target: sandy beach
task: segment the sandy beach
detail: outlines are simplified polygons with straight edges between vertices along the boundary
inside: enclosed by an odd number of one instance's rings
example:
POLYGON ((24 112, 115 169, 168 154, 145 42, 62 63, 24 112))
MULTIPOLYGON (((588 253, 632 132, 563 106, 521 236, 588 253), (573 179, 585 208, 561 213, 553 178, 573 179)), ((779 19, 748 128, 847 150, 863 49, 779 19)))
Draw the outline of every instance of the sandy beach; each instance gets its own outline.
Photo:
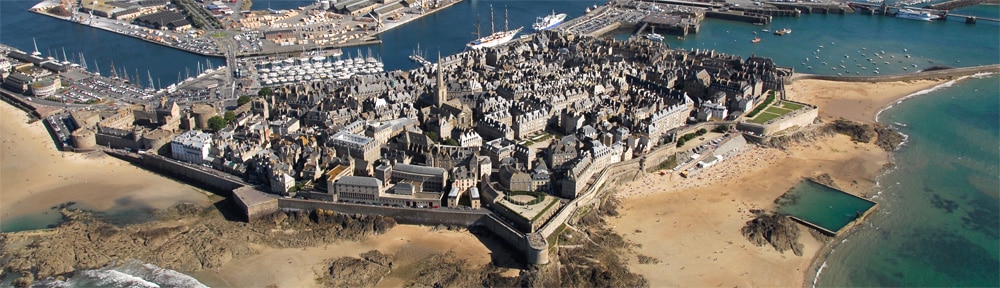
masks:
MULTIPOLYGON (((873 144, 852 142, 849 136, 839 134, 824 137, 810 143, 796 144, 784 150, 769 148, 753 147, 688 179, 669 173, 662 175, 652 173, 619 188, 623 201, 623 216, 608 220, 616 231, 637 245, 636 254, 653 257, 661 262, 656 264, 640 264, 634 254, 629 259, 630 269, 641 274, 656 286, 702 287, 711 286, 774 286, 783 287, 802 286, 811 263, 825 243, 813 238, 803 226, 800 241, 804 245, 803 256, 796 256, 789 251, 782 254, 769 247, 755 247, 740 234, 740 230, 752 216, 749 209, 773 209, 773 200, 805 178, 829 174, 840 188, 858 196, 870 191, 884 166, 890 162, 888 153, 873 144)), ((941 81, 925 81, 878 83, 842 83, 814 80, 801 80, 787 87, 790 99, 818 105, 823 120, 842 118, 871 123, 876 112, 905 96, 945 82, 941 81)))
POLYGON ((29 124, 26 113, 3 102, 0 106, 0 133, 0 214, 3 219, 48 211, 50 207, 71 201, 79 203, 77 207, 102 211, 111 209, 144 207, 161 209, 183 202, 210 205, 209 193, 142 169, 99 152, 84 154, 58 151, 43 124, 39 121, 29 124))
POLYGON ((896 102, 902 97, 946 82, 949 80, 928 80, 872 83, 864 82, 842 82, 805 79, 807 80, 798 80, 791 85, 786 86, 786 92, 790 100, 813 104, 820 107, 819 116, 825 120, 841 118, 862 122, 872 122, 877 111, 896 102))
POLYGON ((378 284, 379 287, 400 287, 406 285, 415 277, 413 269, 424 259, 433 254, 453 253, 456 258, 465 259, 469 267, 481 267, 491 261, 491 251, 470 232, 444 230, 432 231, 431 227, 423 226, 399 225, 384 234, 361 241, 347 241, 323 244, 308 248, 285 248, 255 247, 260 253, 251 257, 231 262, 217 271, 205 271, 191 274, 210 285, 214 284, 235 287, 264 287, 270 285, 281 287, 322 287, 316 280, 320 275, 324 275, 332 260, 341 257, 357 257, 364 252, 375 249, 393 256, 395 269, 378 284))

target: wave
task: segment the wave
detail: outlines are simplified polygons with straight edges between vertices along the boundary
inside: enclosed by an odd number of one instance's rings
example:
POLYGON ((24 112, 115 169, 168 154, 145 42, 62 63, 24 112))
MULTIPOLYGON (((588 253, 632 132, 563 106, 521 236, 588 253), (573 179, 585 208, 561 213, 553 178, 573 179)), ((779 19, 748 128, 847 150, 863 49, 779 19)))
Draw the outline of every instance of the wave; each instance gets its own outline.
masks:
POLYGON ((896 101, 895 103, 887 106, 881 109, 875 113, 875 121, 878 122, 880 114, 884 111, 894 107, 895 105, 900 103, 903 101, 916 96, 924 95, 943 89, 951 87, 956 83, 965 79, 970 78, 980 79, 989 77, 998 74, 994 72, 981 72, 966 76, 962 76, 956 79, 945 82, 946 83, 939 84, 930 88, 918 91, 905 96, 896 101))
POLYGON ((827 261, 824 261, 818 269, 813 279, 812 288, 816 288, 819 277, 823 270, 827 265, 827 261))
POLYGON ((108 267, 92 270, 77 271, 72 277, 64 281, 58 280, 48 280, 40 281, 35 287, 67 288, 80 287, 140 287, 144 288, 175 287, 208 287, 191 276, 172 270, 159 267, 155 265, 141 262, 137 260, 130 260, 121 265, 112 264, 108 267))

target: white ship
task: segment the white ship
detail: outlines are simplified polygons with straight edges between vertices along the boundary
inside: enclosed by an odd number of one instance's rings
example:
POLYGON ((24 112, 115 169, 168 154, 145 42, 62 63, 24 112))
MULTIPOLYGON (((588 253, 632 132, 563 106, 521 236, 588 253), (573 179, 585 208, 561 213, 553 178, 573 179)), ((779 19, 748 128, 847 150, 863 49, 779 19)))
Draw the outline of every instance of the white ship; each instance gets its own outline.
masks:
MULTIPOLYGON (((491 5, 491 34, 485 37, 479 38, 468 43, 467 47, 474 49, 493 47, 504 44, 508 42, 524 28, 522 26, 512 30, 508 30, 507 19, 507 13, 505 9, 505 20, 504 31, 496 31, 493 27, 493 11, 491 5)), ((479 26, 477 23, 477 35, 479 35, 479 26)))
POLYGON ((929 21, 938 19, 940 16, 932 14, 928 12, 923 12, 915 10, 909 9, 901 9, 896 13, 896 17, 906 19, 929 21))
POLYGON ((533 26, 533 31, 542 31, 551 29, 557 26, 563 22, 567 16, 565 13, 556 14, 554 10, 551 14, 545 17, 537 17, 534 25, 533 26))

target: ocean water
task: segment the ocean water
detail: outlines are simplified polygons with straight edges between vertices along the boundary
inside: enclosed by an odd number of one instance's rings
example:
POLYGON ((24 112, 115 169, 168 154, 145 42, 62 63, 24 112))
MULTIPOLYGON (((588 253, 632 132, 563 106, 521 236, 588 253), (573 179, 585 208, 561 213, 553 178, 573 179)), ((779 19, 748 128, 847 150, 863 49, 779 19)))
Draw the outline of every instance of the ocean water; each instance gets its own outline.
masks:
POLYGON ((975 5, 952 10, 951 9, 951 13, 955 14, 964 15, 968 15, 980 17, 985 17, 997 19, 1000 19, 1000 5, 975 5))
POLYGON ((881 177, 873 200, 881 204, 881 208, 867 219, 867 223, 858 227, 829 254, 815 283, 819 287, 865 286, 900 287, 933 286, 1000 287, 1000 165, 1000 81, 1000 77, 994 76, 972 77, 951 83, 906 100, 881 114, 879 121, 891 125, 906 124, 899 129, 908 136, 906 144, 893 155, 898 167, 881 177))
POLYGON ((100 269, 75 271, 73 276, 65 281, 53 280, 42 280, 32 286, 34 287, 63 288, 88 287, 188 287, 193 288, 208 287, 192 277, 176 271, 159 267, 155 265, 141 262, 137 260, 130 260, 120 264, 114 264, 100 269))

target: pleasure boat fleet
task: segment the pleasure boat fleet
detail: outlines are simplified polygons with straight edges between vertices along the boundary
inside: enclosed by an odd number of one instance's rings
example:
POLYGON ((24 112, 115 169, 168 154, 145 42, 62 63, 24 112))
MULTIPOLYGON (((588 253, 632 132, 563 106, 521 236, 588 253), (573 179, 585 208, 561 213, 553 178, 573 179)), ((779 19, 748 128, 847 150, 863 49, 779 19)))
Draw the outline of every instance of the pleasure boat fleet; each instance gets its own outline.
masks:
POLYGON ((352 59, 349 55, 346 59, 330 58, 322 56, 295 58, 290 58, 258 65, 257 73, 261 85, 273 85, 331 79, 349 79, 352 75, 365 74, 376 74, 384 71, 384 63, 370 54, 364 58, 360 53, 352 59))

